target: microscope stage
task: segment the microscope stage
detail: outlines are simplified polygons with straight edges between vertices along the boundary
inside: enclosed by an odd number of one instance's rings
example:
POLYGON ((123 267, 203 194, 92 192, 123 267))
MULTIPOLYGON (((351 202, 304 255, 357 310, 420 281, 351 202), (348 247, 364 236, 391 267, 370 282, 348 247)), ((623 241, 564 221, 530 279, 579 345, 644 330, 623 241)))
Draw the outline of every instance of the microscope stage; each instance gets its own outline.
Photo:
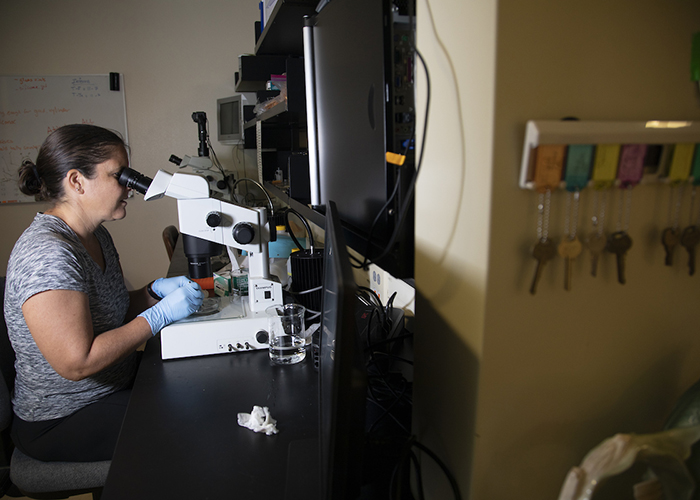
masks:
POLYGON ((264 311, 254 312, 249 309, 247 297, 216 297, 205 300, 219 302, 218 312, 202 315, 195 314, 185 319, 174 323, 162 329, 161 336, 162 359, 168 359, 248 351, 259 349, 268 349, 267 317, 264 311))

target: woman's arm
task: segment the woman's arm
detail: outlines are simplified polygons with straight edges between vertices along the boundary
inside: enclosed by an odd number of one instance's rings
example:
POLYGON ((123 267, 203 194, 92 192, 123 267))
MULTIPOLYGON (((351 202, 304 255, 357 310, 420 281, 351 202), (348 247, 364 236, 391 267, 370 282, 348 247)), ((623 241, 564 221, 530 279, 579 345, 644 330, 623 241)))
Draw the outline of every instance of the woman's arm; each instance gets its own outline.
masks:
MULTIPOLYGON (((148 322, 142 317, 137 317, 119 328, 94 336, 92 320, 89 308, 88 296, 82 292, 66 290, 51 290, 36 294, 25 301, 22 310, 28 327, 39 349, 54 370, 66 379, 77 381, 99 372, 124 358, 153 335, 148 322)), ((136 302, 146 304, 149 297, 136 297, 136 302)), ((145 288, 134 293, 142 292, 148 296, 145 288)))

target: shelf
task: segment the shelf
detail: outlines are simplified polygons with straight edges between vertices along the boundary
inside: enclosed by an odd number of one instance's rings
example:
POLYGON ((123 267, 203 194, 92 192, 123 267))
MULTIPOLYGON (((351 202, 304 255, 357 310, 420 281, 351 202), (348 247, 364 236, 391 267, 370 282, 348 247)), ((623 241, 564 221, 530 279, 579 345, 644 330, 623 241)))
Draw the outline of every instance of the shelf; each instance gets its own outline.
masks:
POLYGON ((246 129, 252 127, 258 122, 264 122, 288 112, 285 123, 306 126, 306 100, 303 69, 303 58, 288 58, 286 70, 287 80, 287 99, 283 102, 276 104, 271 108, 252 119, 245 122, 244 127, 246 129))
POLYGON ((276 105, 257 116, 253 119, 245 122, 244 127, 246 129, 253 127, 257 122, 262 121, 266 121, 272 118, 288 111, 287 101, 277 103, 276 105))
POLYGON ((283 74, 286 70, 287 55, 276 56, 269 55, 261 56, 257 56, 244 54, 239 56, 239 70, 236 74, 236 92, 255 92, 265 90, 267 81, 269 81, 272 74, 283 74))
POLYGON ((256 44, 255 55, 303 55, 303 33, 304 17, 316 14, 315 8, 319 0, 278 0, 256 44))
POLYGON ((308 220, 320 228, 325 230, 325 216, 321 213, 289 197, 289 195, 283 190, 274 185, 270 181, 265 181, 264 186, 270 193, 284 203, 298 212, 308 220))

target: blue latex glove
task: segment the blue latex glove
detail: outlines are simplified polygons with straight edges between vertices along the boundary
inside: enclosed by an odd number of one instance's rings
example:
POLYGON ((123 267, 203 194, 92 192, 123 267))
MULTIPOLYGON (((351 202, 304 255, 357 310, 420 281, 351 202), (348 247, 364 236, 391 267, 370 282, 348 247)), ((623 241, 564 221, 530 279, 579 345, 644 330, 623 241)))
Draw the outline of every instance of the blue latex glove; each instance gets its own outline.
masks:
POLYGON ((177 276, 179 277, 167 278, 161 278, 154 281, 151 286, 151 290, 161 298, 163 298, 179 288, 189 283, 191 281, 185 276, 177 276))
POLYGON ((147 320, 154 335, 167 325, 173 322, 187 317, 199 309, 202 304, 205 295, 197 282, 189 282, 167 295, 159 302, 139 315, 147 320))

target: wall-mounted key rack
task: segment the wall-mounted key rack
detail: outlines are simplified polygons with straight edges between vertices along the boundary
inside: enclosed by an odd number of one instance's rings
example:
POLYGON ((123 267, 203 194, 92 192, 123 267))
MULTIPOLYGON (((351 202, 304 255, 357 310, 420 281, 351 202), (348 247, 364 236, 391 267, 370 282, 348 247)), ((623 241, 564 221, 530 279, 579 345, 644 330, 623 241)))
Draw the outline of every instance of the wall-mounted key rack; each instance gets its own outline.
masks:
POLYGON ((679 183, 689 181, 700 185, 700 122, 680 121, 612 122, 565 120, 536 120, 527 122, 519 183, 521 188, 542 191, 561 189, 575 190, 590 187, 632 186, 639 183, 656 182, 679 183))
POLYGON ((660 239, 665 251, 665 265, 673 266, 673 247, 682 246, 688 251, 688 271, 691 276, 695 273, 695 248, 700 242, 700 213, 695 199, 700 187, 700 123, 675 121, 621 122, 589 122, 573 120, 556 121, 531 121, 527 123, 520 175, 520 188, 537 191, 537 236, 531 255, 538 263, 529 293, 535 294, 543 266, 557 255, 564 258, 565 268, 564 289, 572 289, 572 263, 586 247, 591 257, 591 276, 596 277, 599 257, 605 253, 614 255, 617 266, 617 279, 621 285, 626 283, 625 259, 629 249, 633 246, 629 230, 633 187, 643 183, 663 183, 670 187, 669 214, 674 214, 660 239), (567 190, 564 233, 560 236, 550 230, 551 203, 556 190, 567 190), (589 187, 593 187, 591 227, 582 238, 578 236, 580 192, 589 187), (687 184, 692 185, 690 205, 690 225, 682 229, 680 213, 684 189, 687 184), (615 226, 606 222, 606 214, 611 211, 608 204, 611 197, 617 201, 615 226))

